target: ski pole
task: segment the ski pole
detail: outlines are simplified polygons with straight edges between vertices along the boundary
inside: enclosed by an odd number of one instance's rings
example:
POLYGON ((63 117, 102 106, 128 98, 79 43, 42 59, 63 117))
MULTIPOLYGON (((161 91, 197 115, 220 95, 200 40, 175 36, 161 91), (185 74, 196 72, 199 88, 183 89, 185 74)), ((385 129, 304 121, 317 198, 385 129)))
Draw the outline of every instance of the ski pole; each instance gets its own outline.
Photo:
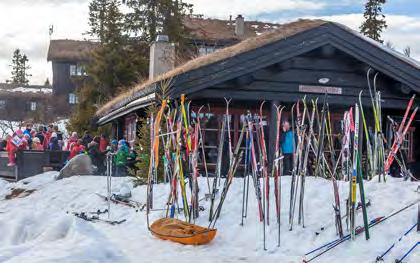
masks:
MULTIPOLYGON (((347 240, 351 238, 351 234, 349 234, 340 239, 337 239, 326 244, 304 255, 308 255, 314 252, 326 247, 326 250, 323 251, 308 260, 304 260, 304 262, 309 262, 317 258, 335 247, 347 240)), ((372 220, 369 224, 369 228, 371 228, 376 225, 387 220, 388 219, 405 210, 411 207, 416 204, 420 201, 420 199, 417 199, 417 200, 402 208, 384 217, 379 217, 372 220)), ((359 228, 355 228, 355 236, 359 235, 360 233, 364 231, 364 227, 357 227, 359 228)))
POLYGON ((401 241, 403 237, 408 235, 418 224, 416 223, 411 227, 409 227, 411 228, 402 235, 404 236, 402 236, 395 242, 384 252, 379 256, 376 258, 376 262, 383 261, 383 257, 393 249, 397 243, 401 241))
POLYGON ((420 241, 418 242, 405 253, 401 259, 396 259, 395 262, 397 263, 402 262, 402 260, 406 258, 420 243, 420 241))

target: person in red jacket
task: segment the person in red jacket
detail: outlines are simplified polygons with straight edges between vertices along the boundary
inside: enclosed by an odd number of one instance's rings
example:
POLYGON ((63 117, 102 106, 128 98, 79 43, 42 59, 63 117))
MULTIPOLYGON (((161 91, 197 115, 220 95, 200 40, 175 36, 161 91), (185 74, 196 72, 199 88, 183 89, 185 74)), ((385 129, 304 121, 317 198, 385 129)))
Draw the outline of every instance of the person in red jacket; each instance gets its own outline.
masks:
POLYGON ((77 143, 78 139, 78 135, 77 132, 73 132, 71 136, 69 138, 67 142, 67 148, 66 148, 69 152, 71 149, 73 144, 77 143))
POLYGON ((9 138, 7 142, 6 150, 8 153, 9 161, 8 166, 15 166, 16 164, 16 155, 15 155, 18 150, 23 149, 28 145, 25 143, 22 130, 18 129, 13 135, 14 136, 8 136, 9 138))
POLYGON ((70 151, 69 160, 70 160, 76 156, 81 153, 85 150, 85 147, 83 146, 83 142, 80 138, 77 142, 72 144, 70 151))
POLYGON ((50 142, 51 136, 53 132, 53 125, 49 125, 46 132, 44 134, 44 138, 43 145, 45 150, 49 148, 48 147, 50 142))
POLYGON ((100 138, 99 149, 99 151, 103 153, 104 152, 106 151, 109 143, 107 138, 103 133, 100 138))
POLYGON ((9 161, 8 166, 14 166, 16 165, 16 161, 15 154, 17 150, 17 146, 13 143, 13 137, 7 134, 6 141, 7 139, 6 150, 8 154, 9 161))
POLYGON ((41 140, 37 137, 34 137, 32 141, 32 147, 31 149, 35 151, 44 151, 44 148, 40 141, 41 140))

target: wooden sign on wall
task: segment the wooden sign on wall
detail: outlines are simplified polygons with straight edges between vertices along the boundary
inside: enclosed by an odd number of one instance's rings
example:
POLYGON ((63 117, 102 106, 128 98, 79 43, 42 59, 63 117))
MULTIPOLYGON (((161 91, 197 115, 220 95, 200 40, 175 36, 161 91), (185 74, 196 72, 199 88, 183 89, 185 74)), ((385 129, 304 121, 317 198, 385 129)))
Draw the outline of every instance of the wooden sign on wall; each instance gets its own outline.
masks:
POLYGON ((299 92, 306 93, 318 93, 323 94, 328 93, 326 94, 341 95, 342 93, 342 88, 338 87, 323 86, 305 85, 299 85, 299 92))

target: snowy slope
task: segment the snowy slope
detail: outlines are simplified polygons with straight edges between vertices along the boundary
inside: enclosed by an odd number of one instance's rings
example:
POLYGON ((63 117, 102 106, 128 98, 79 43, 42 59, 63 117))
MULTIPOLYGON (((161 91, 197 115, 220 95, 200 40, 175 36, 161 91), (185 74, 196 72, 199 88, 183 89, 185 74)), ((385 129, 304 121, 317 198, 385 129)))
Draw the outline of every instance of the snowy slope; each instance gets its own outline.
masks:
MULTIPOLYGON (((66 211, 94 211, 107 208, 106 203, 94 193, 106 193, 106 178, 93 176, 75 177, 54 182, 55 171, 14 183, 0 182, 0 262, 201 262, 302 262, 303 256, 308 251, 336 238, 332 206, 333 198, 331 182, 320 178, 307 178, 305 197, 305 228, 295 225, 293 231, 287 230, 290 182, 290 177, 282 177, 282 211, 281 248, 276 247, 277 226, 275 223, 274 198, 271 202, 271 222, 268 230, 267 251, 262 250, 262 225, 258 222, 255 195, 251 185, 248 217, 244 225, 240 227, 242 196, 242 179, 235 180, 229 193, 217 225, 218 232, 216 238, 208 245, 199 247, 185 246, 157 239, 147 231, 145 212, 137 212, 131 208, 113 204, 111 208, 111 219, 128 219, 124 224, 112 226, 101 222, 93 223, 84 221, 66 213, 66 211), (27 197, 3 200, 12 188, 36 189, 27 197), (320 227, 327 224, 331 225, 317 237, 315 233, 320 227)), ((417 219, 417 205, 409 209, 371 229, 371 239, 365 242, 363 234, 356 237, 356 241, 348 241, 312 262, 372 262, 407 230, 417 219)), ((418 184, 390 177, 386 184, 375 181, 365 183, 366 193, 372 204, 368 209, 369 218, 386 215, 419 198, 420 194, 415 192, 418 184)), ((413 231, 397 245, 385 259, 385 262, 393 262, 415 243, 420 240, 420 233, 413 231)), ((163 208, 167 197, 168 185, 155 185, 154 198, 155 208, 163 208)), ((123 186, 133 188, 129 178, 113 178, 113 191, 118 192, 123 186)), ((207 225, 209 202, 203 201, 199 204, 206 208, 196 223, 200 225, 207 225)), ((145 202, 145 187, 139 187, 132 190, 133 199, 141 202, 145 202)), ((408 262, 420 262, 420 247, 405 261, 408 262)), ((343 204, 347 194, 348 184, 341 182, 340 188, 343 204)), ((151 221, 164 216, 164 211, 152 211, 151 221)), ((204 179, 200 181, 200 198, 208 189, 204 179)), ((356 225, 362 225, 362 217, 359 212, 356 225)))

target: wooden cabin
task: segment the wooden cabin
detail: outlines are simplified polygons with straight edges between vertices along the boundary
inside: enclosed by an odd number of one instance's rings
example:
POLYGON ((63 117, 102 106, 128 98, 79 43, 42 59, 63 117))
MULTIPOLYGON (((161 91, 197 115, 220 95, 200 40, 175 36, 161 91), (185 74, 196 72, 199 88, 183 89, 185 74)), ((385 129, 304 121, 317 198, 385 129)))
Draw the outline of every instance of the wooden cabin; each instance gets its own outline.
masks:
MULTIPOLYGON (((371 85, 376 74, 376 87, 382 94, 382 115, 384 127, 388 127, 388 115, 398 121, 403 114, 410 97, 420 92, 420 63, 380 44, 341 24, 319 20, 299 20, 291 23, 280 25, 272 31, 243 40, 237 44, 189 61, 159 76, 151 76, 150 80, 139 84, 129 91, 116 97, 99 109, 96 116, 98 125, 112 123, 117 137, 131 140, 135 139, 137 116, 144 115, 144 108, 156 102, 156 95, 163 80, 171 80, 170 98, 177 99, 184 93, 192 101, 191 110, 195 111, 200 105, 208 105, 206 134, 205 138, 212 138, 205 142, 209 156, 217 144, 216 140, 221 118, 226 109, 224 98, 231 98, 230 111, 234 142, 237 140, 241 121, 247 110, 257 112, 262 101, 266 101, 264 112, 267 123, 267 134, 270 146, 274 145, 275 136, 274 125, 276 119, 273 105, 285 105, 288 112, 294 102, 306 96, 307 101, 318 99, 318 104, 322 103, 324 94, 328 94, 328 102, 331 113, 333 133, 338 135, 344 111, 359 101, 359 92, 363 91, 362 100, 369 127, 373 125, 373 117, 367 79, 368 71, 371 85)), ((420 115, 417 116, 404 143, 404 148, 407 152, 407 159, 411 162, 420 161, 419 138, 420 115)), ((283 118, 288 118, 287 111, 283 118)))
POLYGON ((54 115, 52 109, 51 96, 52 90, 50 86, 28 85, 22 85, 6 83, 0 83, 0 120, 11 121, 18 121, 33 120, 37 121, 41 120, 46 121, 51 121, 54 115))

